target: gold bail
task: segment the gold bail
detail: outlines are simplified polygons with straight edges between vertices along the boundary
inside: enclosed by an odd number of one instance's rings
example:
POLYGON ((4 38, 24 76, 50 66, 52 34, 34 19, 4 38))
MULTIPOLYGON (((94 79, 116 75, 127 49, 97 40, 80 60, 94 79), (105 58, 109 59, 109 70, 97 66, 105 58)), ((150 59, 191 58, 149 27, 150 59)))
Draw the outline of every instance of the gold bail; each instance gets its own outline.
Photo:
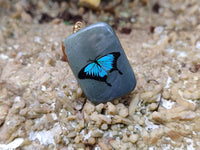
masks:
POLYGON ((72 32, 73 33, 75 33, 82 29, 84 25, 83 22, 79 21, 78 22, 77 21, 73 27, 72 32))
MULTIPOLYGON (((84 23, 80 21, 76 22, 74 26, 73 25, 72 33, 75 33, 82 29, 84 27, 84 23)), ((63 56, 62 59, 63 61, 67 61, 68 63, 68 59, 66 53, 65 52, 65 48, 64 43, 63 41, 61 45, 62 47, 63 56)))

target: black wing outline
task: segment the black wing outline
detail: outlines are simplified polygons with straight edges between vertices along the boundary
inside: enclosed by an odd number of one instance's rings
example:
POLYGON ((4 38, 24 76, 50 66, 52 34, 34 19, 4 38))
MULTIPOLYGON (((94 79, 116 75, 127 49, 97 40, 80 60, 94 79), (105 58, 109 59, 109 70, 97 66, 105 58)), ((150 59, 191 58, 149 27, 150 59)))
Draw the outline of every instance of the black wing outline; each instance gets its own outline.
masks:
POLYGON ((117 71, 122 75, 122 73, 117 67, 117 61, 120 56, 120 52, 113 52, 108 54, 107 54, 98 58, 94 58, 96 59, 94 60, 90 63, 89 63, 80 70, 78 74, 78 78, 81 79, 93 79, 99 81, 104 82, 109 86, 113 86, 105 80, 107 80, 107 79, 108 72, 112 73, 111 72, 116 70, 117 71), (105 68, 101 65, 101 61, 99 64, 98 61, 98 60, 102 60, 100 59, 106 56, 111 55, 109 54, 113 55, 113 59, 111 64, 112 66, 112 68, 110 69, 103 69, 105 68), (93 69, 94 69, 98 70, 99 72, 95 74, 90 73, 96 71, 92 71, 89 73, 85 71, 85 70, 87 66, 92 65, 92 63, 95 68, 90 67, 93 69), (100 71, 104 72, 100 69, 102 69, 107 73, 103 73, 103 75, 100 75, 99 71, 100 72, 100 71))

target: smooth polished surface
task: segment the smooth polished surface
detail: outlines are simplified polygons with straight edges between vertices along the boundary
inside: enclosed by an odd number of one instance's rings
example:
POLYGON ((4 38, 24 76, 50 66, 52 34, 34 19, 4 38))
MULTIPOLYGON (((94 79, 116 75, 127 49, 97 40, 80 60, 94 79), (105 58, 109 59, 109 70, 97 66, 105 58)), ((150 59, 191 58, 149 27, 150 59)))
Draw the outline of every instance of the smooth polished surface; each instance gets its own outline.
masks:
POLYGON ((65 40, 64 44, 65 48, 65 52, 68 58, 69 64, 79 84, 87 98, 94 103, 98 103, 110 101, 125 95, 131 92, 135 88, 136 84, 136 80, 134 74, 126 56, 116 35, 112 28, 108 24, 104 23, 97 23, 89 26, 71 35, 65 40), (91 71, 87 73, 89 64, 92 69, 92 65, 97 68, 96 70, 96 74, 92 74, 91 71), (108 66, 112 64, 112 67, 108 66), (106 62, 104 61, 109 60, 106 62))

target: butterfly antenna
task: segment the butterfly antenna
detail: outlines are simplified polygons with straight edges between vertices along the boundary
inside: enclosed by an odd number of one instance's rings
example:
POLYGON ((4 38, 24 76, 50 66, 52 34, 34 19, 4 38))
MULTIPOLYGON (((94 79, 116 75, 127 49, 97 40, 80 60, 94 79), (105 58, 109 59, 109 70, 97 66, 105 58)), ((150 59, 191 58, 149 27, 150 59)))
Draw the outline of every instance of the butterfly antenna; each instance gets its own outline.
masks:
POLYGON ((91 62, 95 61, 90 59, 87 61, 88 63, 91 62))
POLYGON ((105 82, 106 84, 111 87, 112 85, 106 81, 105 82))
POLYGON ((119 70, 118 69, 119 74, 123 75, 121 74, 124 74, 119 70))

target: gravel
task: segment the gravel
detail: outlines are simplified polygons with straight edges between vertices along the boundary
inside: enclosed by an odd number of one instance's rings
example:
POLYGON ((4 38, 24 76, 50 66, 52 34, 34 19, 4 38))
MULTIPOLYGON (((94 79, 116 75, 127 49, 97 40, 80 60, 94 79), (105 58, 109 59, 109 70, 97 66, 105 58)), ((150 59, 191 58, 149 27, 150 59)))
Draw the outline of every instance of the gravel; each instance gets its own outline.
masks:
POLYGON ((5 1, 0 2, 2 8, 0 18, 0 132, 0 149, 88 149, 93 148, 97 150, 127 149, 185 149, 189 150, 200 149, 200 109, 199 105, 200 93, 200 54, 199 50, 200 32, 199 18, 200 14, 198 0, 189 1, 183 0, 178 1, 171 0, 167 1, 161 0, 158 5, 153 0, 150 6, 156 4, 156 11, 152 11, 149 6, 137 1, 133 2, 124 1, 125 4, 115 7, 115 14, 121 13, 122 17, 117 23, 115 19, 109 19, 110 12, 87 11, 84 7, 77 8, 76 2, 70 2, 71 14, 77 15, 84 10, 83 19, 88 18, 87 24, 99 21, 107 15, 108 23, 119 26, 116 32, 119 38, 136 76, 137 82, 136 89, 131 93, 112 102, 96 105, 87 100, 74 77, 67 62, 61 60, 62 56, 61 43, 66 37, 70 35, 73 27, 54 16, 69 7, 69 3, 63 2, 52 2, 48 5, 43 1, 32 4, 38 9, 32 14, 26 10, 30 4, 24 1, 9 2, 5 1), (39 23, 40 15, 45 12, 54 18, 45 23, 39 23), (125 34, 120 32, 122 28, 131 28, 131 33, 125 34), (129 23, 129 17, 135 19, 129 23))

